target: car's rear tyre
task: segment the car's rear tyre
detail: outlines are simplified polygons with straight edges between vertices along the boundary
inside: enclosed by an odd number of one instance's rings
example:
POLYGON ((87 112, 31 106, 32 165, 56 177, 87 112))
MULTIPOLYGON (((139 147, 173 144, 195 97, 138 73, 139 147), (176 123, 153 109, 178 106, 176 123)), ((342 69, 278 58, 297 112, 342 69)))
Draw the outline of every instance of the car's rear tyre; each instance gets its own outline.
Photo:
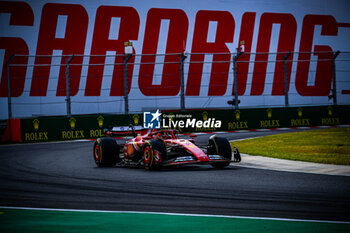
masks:
POLYGON ((158 140, 152 140, 148 141, 144 144, 143 151, 143 157, 144 165, 145 169, 150 170, 155 170, 160 169, 163 161, 167 160, 167 153, 166 146, 164 141, 160 139, 156 139, 158 140))
MULTIPOLYGON (((218 137, 215 135, 214 135, 209 138, 207 149, 208 156, 209 155, 220 155, 229 160, 231 160, 232 156, 232 150, 229 142, 226 138, 218 137)), ((230 162, 218 162, 211 164, 214 168, 223 168, 229 166, 230 162)))
POLYGON ((116 163, 120 161, 120 157, 119 154, 120 150, 119 146, 114 138, 106 137, 102 137, 104 138, 98 138, 94 144, 93 150, 93 154, 94 160, 97 166, 100 167, 111 167, 116 165, 116 163))

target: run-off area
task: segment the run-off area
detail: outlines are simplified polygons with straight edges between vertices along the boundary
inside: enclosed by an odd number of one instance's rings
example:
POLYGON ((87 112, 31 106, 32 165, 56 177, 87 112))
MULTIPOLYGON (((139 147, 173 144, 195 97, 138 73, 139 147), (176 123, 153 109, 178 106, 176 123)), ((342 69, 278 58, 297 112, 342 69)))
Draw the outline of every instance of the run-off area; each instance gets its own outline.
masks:
POLYGON ((345 222, 312 221, 308 220, 278 219, 239 217, 207 215, 168 214, 162 213, 121 212, 64 210, 23 209, 0 208, 0 232, 24 232, 28 233, 53 232, 83 232, 87 233, 92 232, 96 233, 121 232, 127 233, 132 232, 150 232, 154 233, 159 232, 177 233, 182 232, 218 232, 222 233, 227 232, 283 232, 287 233, 292 232, 304 233, 316 232, 320 233, 339 232, 350 232, 350 224, 345 222))

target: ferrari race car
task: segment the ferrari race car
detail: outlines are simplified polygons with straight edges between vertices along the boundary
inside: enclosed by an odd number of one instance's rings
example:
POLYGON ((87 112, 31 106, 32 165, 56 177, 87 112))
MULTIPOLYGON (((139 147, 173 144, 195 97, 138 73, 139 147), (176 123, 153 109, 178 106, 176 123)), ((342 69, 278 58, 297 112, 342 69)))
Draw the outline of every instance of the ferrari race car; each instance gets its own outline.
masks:
POLYGON ((209 138, 207 145, 201 147, 195 144, 194 138, 198 135, 188 135, 192 138, 187 139, 183 138, 179 138, 177 130, 150 130, 139 127, 130 126, 128 127, 116 127, 106 131, 106 137, 98 138, 94 144, 93 151, 94 161, 98 167, 111 167, 116 165, 120 166, 143 167, 149 170, 159 169, 163 167, 191 164, 210 164, 215 168, 223 168, 227 166, 232 162, 241 162, 241 157, 238 149, 234 146, 233 157, 230 144, 226 138, 220 137, 213 135, 209 138), (119 139, 115 139, 116 137, 132 135, 132 138, 125 138, 122 144, 119 139))

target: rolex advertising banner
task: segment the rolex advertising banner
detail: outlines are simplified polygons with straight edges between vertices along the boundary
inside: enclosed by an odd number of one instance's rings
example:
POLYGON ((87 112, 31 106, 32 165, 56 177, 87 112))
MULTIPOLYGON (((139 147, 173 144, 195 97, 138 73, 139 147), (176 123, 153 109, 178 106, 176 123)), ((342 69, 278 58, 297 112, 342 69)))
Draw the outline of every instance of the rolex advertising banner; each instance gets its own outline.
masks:
POLYGON ((220 131, 232 131, 258 129, 266 129, 322 126, 343 125, 350 124, 350 106, 319 106, 315 107, 270 108, 250 109, 228 110, 205 110, 183 111, 165 111, 145 112, 141 114, 106 115, 107 114, 97 115, 78 116, 66 117, 44 117, 21 119, 21 133, 23 142, 37 142, 59 140, 93 139, 104 136, 105 130, 114 126, 124 126, 128 127, 130 124, 155 129, 176 129, 181 133, 200 133, 220 131), (157 117, 150 117, 148 123, 144 117, 147 113, 157 117))
POLYGON ((349 106, 318 106, 316 107, 304 107, 282 108, 241 109, 237 110, 212 110, 192 111, 173 113, 172 112, 163 114, 163 128, 175 128, 182 132, 201 132, 224 131, 231 131, 257 129, 264 129, 304 127, 350 124, 350 110, 349 106), (203 123, 193 125, 194 119, 203 123), (184 127, 179 127, 183 120, 184 127))
POLYGON ((97 138, 104 136, 106 128, 110 128, 114 126, 127 126, 130 124, 137 125, 142 124, 142 114, 133 114, 129 115, 91 115, 87 116, 57 117, 44 117, 24 119, 21 120, 21 127, 22 131, 21 133, 23 142, 33 142, 59 140, 71 140, 97 138))

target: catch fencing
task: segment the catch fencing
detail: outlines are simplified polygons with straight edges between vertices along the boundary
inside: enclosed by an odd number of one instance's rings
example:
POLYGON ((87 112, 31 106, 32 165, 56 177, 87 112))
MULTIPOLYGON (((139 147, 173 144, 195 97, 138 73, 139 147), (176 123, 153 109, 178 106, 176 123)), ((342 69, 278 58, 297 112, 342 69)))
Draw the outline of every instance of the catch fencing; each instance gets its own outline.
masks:
POLYGON ((244 52, 230 53, 209 53, 137 54, 121 55, 117 54, 97 55, 66 55, 62 54, 29 56, 25 55, 13 55, 7 60, 6 73, 3 71, 1 86, 3 92, 2 97, 7 98, 7 119, 32 116, 92 114, 105 113, 124 114, 140 112, 153 109, 208 109, 215 108, 225 109, 310 106, 329 105, 350 105, 350 52, 340 51, 335 52, 325 51, 313 52, 248 53, 244 52))

